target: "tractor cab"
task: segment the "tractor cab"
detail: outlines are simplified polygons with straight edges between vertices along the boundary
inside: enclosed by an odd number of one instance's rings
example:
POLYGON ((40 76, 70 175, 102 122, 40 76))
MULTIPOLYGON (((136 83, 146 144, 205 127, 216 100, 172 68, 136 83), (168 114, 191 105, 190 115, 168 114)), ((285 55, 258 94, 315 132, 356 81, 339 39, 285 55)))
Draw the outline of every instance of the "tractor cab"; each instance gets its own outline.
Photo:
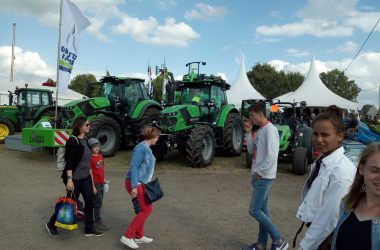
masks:
POLYGON ((40 89, 27 88, 27 84, 25 88, 16 89, 14 93, 10 93, 9 98, 10 105, 14 105, 19 108, 20 114, 23 118, 23 120, 33 120, 36 116, 39 111, 44 107, 53 105, 52 91, 48 90, 40 89), (15 99, 12 98, 15 97, 15 99))
POLYGON ((116 113, 127 115, 127 116, 131 116, 138 102, 140 101, 150 99, 145 88, 143 79, 131 78, 121 78, 112 76, 108 77, 109 76, 101 78, 100 83, 101 87, 99 90, 98 97, 107 97, 111 104, 111 110, 116 113))

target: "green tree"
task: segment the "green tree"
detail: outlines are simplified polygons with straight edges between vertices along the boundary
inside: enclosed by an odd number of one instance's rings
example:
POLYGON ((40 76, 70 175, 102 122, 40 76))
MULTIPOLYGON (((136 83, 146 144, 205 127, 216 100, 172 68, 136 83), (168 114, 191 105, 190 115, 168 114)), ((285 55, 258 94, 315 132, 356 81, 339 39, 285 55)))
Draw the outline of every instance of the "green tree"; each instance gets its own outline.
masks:
POLYGON ((163 79, 164 79, 162 75, 158 75, 155 79, 152 80, 153 88, 153 99, 158 102, 160 103, 162 98, 162 93, 163 79))
POLYGON ((266 63, 262 64, 258 64, 254 65, 251 70, 247 74, 248 78, 255 89, 265 97, 271 99, 279 96, 294 90, 298 88, 301 84, 303 82, 304 78, 300 73, 296 72, 292 72, 286 73, 283 71, 278 72, 274 67, 266 63))
POLYGON ((92 74, 79 74, 76 76, 70 81, 69 88, 70 89, 80 93, 84 95, 86 95, 87 82, 93 83, 92 86, 92 96, 94 96, 98 93, 100 86, 97 84, 93 84, 97 82, 96 77, 92 74))
POLYGON ((345 76, 344 72, 337 70, 339 69, 334 69, 334 70, 326 72, 327 73, 323 72, 319 75, 324 84, 332 91, 336 94, 342 97, 351 101, 356 102, 357 100, 358 95, 361 90, 357 85, 356 85, 354 80, 348 80, 350 79, 346 76, 345 76))
POLYGON ((367 104, 363 105, 363 106, 361 110, 362 115, 366 115, 371 107, 373 107, 375 106, 370 104, 367 104))

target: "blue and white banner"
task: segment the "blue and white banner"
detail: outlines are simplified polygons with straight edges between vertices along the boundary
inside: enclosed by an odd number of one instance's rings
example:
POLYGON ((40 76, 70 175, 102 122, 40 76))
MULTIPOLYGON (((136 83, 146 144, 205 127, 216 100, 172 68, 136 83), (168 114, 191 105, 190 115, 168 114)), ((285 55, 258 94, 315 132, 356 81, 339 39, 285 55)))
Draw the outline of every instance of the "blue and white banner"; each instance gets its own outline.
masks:
POLYGON ((58 93, 61 94, 66 94, 70 78, 74 63, 78 56, 79 38, 80 33, 86 29, 90 24, 89 20, 84 16, 75 4, 68 0, 61 0, 61 17, 59 49, 58 58, 58 77, 57 75, 58 93))

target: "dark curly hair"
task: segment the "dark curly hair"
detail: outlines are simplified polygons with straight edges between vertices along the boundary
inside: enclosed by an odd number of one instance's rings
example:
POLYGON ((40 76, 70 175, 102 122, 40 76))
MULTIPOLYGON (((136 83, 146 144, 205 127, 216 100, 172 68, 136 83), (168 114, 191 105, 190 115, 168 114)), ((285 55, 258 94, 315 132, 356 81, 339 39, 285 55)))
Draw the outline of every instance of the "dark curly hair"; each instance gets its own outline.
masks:
POLYGON ((72 127, 72 131, 73 129, 72 133, 74 136, 78 136, 80 133, 80 129, 87 121, 88 120, 84 117, 77 117, 74 121, 72 127))

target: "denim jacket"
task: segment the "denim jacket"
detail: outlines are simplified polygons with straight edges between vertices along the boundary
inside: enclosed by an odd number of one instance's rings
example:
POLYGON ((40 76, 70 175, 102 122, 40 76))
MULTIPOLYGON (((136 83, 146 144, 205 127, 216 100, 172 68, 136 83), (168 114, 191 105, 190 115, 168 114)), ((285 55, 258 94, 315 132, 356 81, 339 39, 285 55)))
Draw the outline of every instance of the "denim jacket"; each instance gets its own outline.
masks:
MULTIPOLYGON (((377 218, 372 219, 371 234, 371 250, 380 250, 380 217, 375 217, 377 218)), ((339 229, 342 224, 349 216, 353 211, 353 210, 348 211, 343 208, 343 204, 341 204, 339 217, 337 225, 334 231, 333 237, 332 246, 331 250, 336 250, 336 241, 339 230, 339 229)))
POLYGON ((140 182, 145 184, 151 181, 152 177, 154 173, 154 169, 156 160, 149 146, 143 141, 134 147, 127 174, 127 178, 131 181, 131 188, 135 188, 140 182))

